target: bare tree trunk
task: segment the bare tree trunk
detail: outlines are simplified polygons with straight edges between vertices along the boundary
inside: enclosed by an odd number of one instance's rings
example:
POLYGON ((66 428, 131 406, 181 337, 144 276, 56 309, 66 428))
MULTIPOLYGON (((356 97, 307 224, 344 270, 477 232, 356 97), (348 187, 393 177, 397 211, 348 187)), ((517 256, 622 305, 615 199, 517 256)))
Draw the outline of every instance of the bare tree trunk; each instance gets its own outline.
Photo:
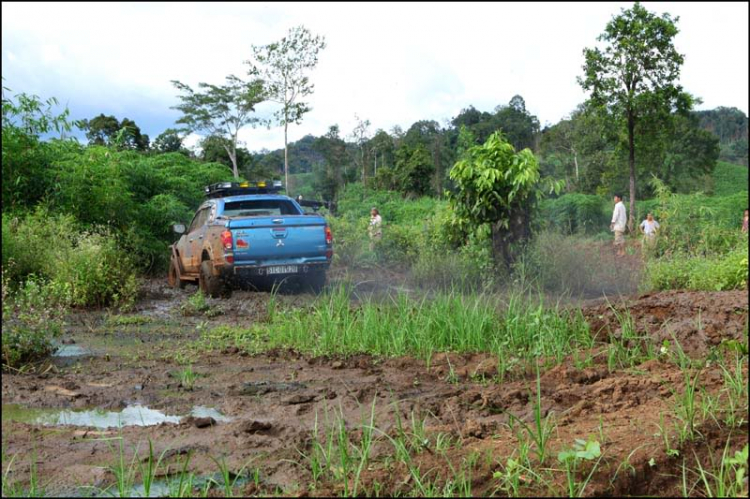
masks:
POLYGON ((284 145, 285 143, 284 152, 284 162, 285 184, 285 190, 288 196, 292 194, 289 187, 288 168, 288 145, 287 141, 288 133, 288 120, 285 114, 284 133, 284 145))
POLYGON ((636 181, 635 158, 634 133, 635 118, 631 110, 628 115, 628 133, 629 155, 630 181, 630 195, 628 221, 628 230, 632 233, 634 229, 635 203, 636 197, 636 181))
POLYGON ((573 150, 574 157, 575 171, 576 180, 578 181, 579 177, 579 167, 577 159, 577 154, 575 150, 573 150))
POLYGON ((239 179, 238 167, 237 163, 236 154, 236 147, 233 146, 231 150, 228 146, 224 146, 226 151, 228 154, 232 163, 233 173, 235 179, 239 179))

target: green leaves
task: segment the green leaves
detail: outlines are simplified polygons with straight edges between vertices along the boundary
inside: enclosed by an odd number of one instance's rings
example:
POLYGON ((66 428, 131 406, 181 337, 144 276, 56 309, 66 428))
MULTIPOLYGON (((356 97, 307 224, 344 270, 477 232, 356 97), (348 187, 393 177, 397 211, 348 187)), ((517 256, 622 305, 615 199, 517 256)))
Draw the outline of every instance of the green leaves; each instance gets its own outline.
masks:
POLYGON ((558 455, 558 460, 562 463, 567 463, 578 460, 586 460, 591 461, 601 456, 600 442, 593 440, 586 441, 581 439, 576 439, 572 449, 561 451, 558 455))

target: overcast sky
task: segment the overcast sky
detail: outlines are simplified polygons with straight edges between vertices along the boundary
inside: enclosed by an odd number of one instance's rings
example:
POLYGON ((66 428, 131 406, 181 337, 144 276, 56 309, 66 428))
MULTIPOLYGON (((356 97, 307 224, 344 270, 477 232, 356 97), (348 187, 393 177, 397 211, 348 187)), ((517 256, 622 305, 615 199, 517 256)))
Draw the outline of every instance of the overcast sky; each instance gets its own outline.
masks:
MULTIPOLYGON (((302 24, 316 34, 325 35, 328 44, 311 76, 316 92, 308 99, 313 109, 299 126, 290 127, 290 142, 307 134, 322 135, 331 124, 338 124, 346 136, 355 125, 354 115, 372 121, 371 131, 401 126, 404 130, 419 119, 433 119, 443 124, 470 105, 486 112, 520 94, 543 125, 556 123, 586 98, 577 83, 583 61, 582 49, 594 46, 609 19, 633 3, 370 3, 366 4, 314 3, 53 3, 2 3, 2 73, 4 87, 45 97, 55 96, 70 108, 73 119, 90 118, 101 113, 133 119, 152 140, 180 116, 169 107, 179 102, 170 81, 222 83, 227 74, 244 76, 252 45, 262 45, 281 39, 290 27, 302 24)), ((748 3, 687 3, 645 2, 649 11, 680 16, 675 46, 686 57, 680 81, 686 90, 703 99, 702 110, 726 105, 748 111, 748 3)), ((249 150, 283 148, 283 128, 245 130, 240 136, 249 150)), ((274 109, 266 104, 258 110, 267 116, 274 109)))

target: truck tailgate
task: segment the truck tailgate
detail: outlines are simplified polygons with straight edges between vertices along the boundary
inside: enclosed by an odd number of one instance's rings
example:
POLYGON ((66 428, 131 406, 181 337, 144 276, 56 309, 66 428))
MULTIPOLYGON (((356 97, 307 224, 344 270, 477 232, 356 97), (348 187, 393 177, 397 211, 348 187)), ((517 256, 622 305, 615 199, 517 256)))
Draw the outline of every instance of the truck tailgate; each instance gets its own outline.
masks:
POLYGON ((294 263, 303 263, 310 261, 325 260, 327 248, 325 230, 326 222, 322 217, 310 216, 289 215, 274 217, 254 217, 231 219, 226 227, 232 232, 233 249, 235 265, 250 264, 261 265, 287 262, 294 263))

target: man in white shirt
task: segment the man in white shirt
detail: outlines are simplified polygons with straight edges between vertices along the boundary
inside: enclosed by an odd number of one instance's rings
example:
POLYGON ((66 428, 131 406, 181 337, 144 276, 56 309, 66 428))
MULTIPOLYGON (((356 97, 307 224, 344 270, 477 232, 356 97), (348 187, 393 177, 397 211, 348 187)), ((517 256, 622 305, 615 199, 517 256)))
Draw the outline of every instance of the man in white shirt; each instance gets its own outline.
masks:
POLYGON ((646 240, 652 241, 655 237, 660 227, 659 223, 655 220, 652 213, 648 213, 646 219, 641 222, 640 227, 640 232, 645 236, 646 240))
POLYGON ((625 241, 624 234, 627 222, 626 210, 624 205, 622 202, 622 196, 619 194, 615 194, 614 197, 615 207, 613 213, 610 229, 614 232, 614 244, 618 256, 625 256, 625 241))

